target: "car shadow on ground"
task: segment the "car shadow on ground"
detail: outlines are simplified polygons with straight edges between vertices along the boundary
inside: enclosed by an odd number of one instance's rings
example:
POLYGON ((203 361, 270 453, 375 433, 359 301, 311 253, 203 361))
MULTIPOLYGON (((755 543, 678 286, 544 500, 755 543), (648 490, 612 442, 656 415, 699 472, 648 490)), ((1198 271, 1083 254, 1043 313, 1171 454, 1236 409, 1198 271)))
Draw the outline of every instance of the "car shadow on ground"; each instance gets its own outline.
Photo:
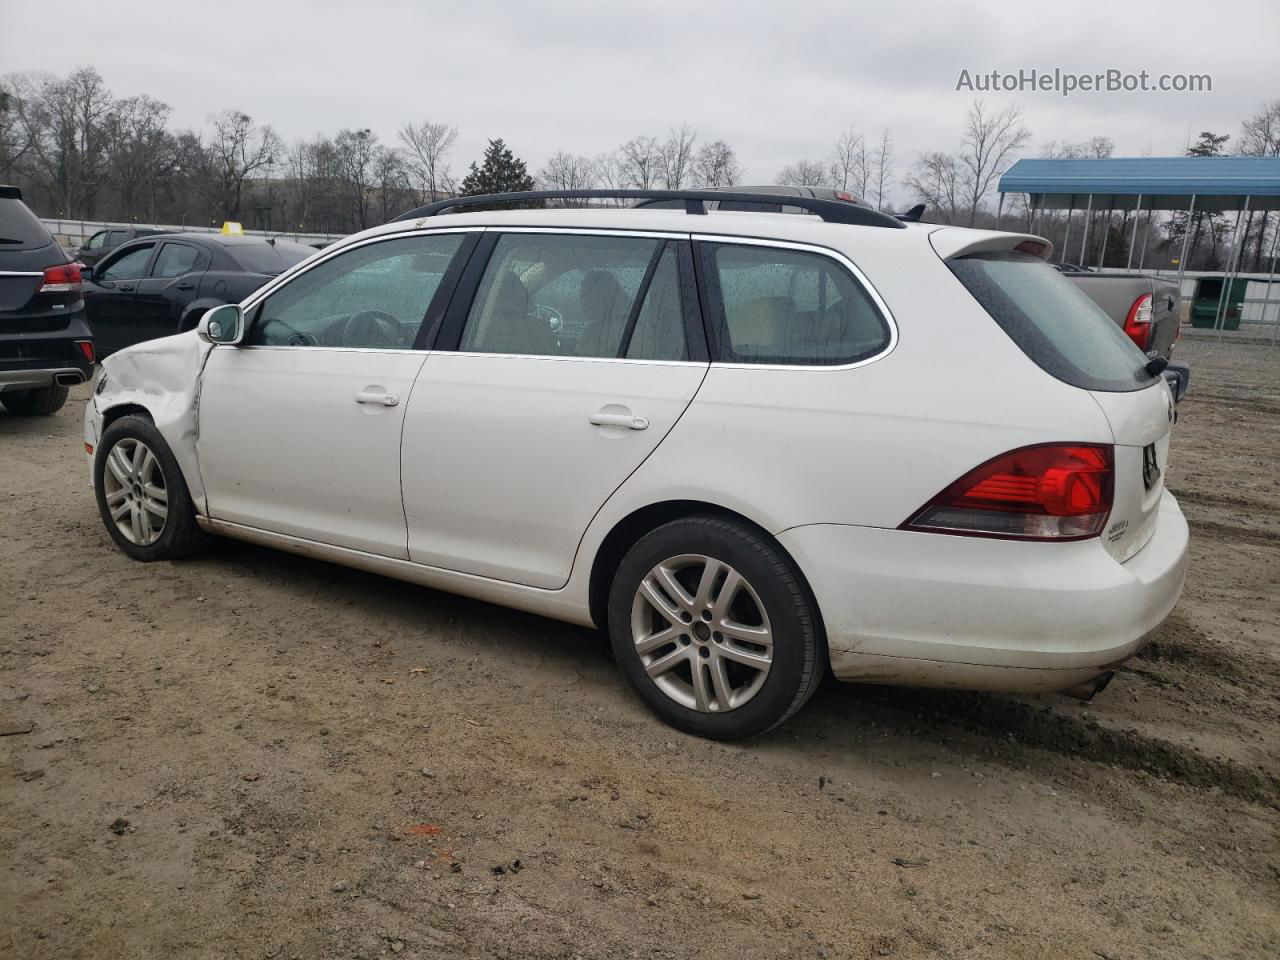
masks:
MULTIPOLYGON (((966 759, 1024 766, 1027 751, 1041 751, 1073 760, 1108 764, 1202 788, 1217 786, 1227 793, 1268 806, 1280 806, 1280 779, 1228 760, 1210 758, 1189 746, 1127 729, 1105 726, 1089 715, 1055 709, 1056 695, 1030 696, 982 692, 864 685, 838 682, 828 675, 810 703, 788 723, 754 742, 763 747, 816 736, 849 745, 873 728, 878 734, 925 742, 966 759)), ((206 556, 192 562, 230 568, 243 575, 333 603, 362 607, 406 636, 457 635, 471 651, 488 650, 532 656, 584 679, 620 690, 624 682, 617 672, 607 638, 603 633, 369 573, 241 542, 218 540, 206 556)))

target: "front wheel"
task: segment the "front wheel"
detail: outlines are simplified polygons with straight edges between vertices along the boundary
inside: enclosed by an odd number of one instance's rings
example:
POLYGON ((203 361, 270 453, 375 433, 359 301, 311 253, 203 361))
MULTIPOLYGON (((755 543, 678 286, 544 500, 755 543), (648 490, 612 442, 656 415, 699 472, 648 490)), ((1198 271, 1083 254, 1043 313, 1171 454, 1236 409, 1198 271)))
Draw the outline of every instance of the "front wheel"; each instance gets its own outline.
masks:
POLYGON ((137 560, 147 561, 179 558, 188 555, 204 545, 208 537, 196 525, 194 505, 176 460, 162 435, 148 419, 138 416, 125 416, 112 423, 104 432, 94 459, 94 484, 100 514, 109 534, 122 551, 137 560))
POLYGON ((642 538, 625 556, 614 578, 608 606, 610 639, 622 672, 639 696, 666 722, 689 733, 720 740, 742 739, 763 733, 797 712, 814 692, 823 673, 821 628, 808 593, 791 561, 768 536, 717 517, 696 517, 670 522, 642 538))
POLYGON ((55 384, 47 387, 0 393, 0 400, 11 413, 22 416, 35 416, 50 415, 62 408, 67 399, 69 390, 68 386, 55 384))

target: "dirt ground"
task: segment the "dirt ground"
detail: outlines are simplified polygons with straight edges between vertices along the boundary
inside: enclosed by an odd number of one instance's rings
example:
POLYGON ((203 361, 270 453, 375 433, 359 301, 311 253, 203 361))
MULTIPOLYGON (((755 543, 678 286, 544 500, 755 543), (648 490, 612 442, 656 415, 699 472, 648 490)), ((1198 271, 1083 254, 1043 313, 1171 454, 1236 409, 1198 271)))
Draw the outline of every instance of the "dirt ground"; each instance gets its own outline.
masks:
POLYGON ((33 729, 0 737, 0 956, 17 958, 772 957, 1277 958, 1280 943, 1280 350, 1184 339, 1178 352, 1195 370, 1175 438, 1169 480, 1193 524, 1192 567, 1182 602, 1154 641, 1092 705, 1066 699, 861 688, 828 683, 798 719, 745 747, 710 744, 661 727, 625 690, 598 634, 264 549, 224 541, 187 563, 137 565, 111 547, 88 492, 79 431, 85 388, 53 419, 0 418, 0 727, 33 729))

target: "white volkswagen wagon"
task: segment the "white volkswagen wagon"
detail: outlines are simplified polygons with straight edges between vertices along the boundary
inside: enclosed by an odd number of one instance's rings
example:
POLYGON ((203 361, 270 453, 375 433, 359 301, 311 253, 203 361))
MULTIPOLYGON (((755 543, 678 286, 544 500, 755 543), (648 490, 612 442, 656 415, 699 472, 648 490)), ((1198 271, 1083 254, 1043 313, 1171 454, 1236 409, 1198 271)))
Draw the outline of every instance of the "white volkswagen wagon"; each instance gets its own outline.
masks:
POLYGON ((680 193, 686 209, 503 209, 440 215, 440 203, 332 245, 237 304, 209 311, 196 331, 124 349, 102 364, 84 420, 97 504, 112 539, 139 561, 183 557, 214 533, 321 558, 607 631, 623 675, 667 723, 712 738, 758 735, 801 708, 827 669, 849 681, 1021 691, 1096 690, 1171 612, 1183 584, 1189 528, 1163 481, 1175 405, 1163 377, 1098 308, 1045 262, 1051 245, 1037 237, 910 223, 836 200, 803 199, 812 216, 702 210, 698 194, 680 193))

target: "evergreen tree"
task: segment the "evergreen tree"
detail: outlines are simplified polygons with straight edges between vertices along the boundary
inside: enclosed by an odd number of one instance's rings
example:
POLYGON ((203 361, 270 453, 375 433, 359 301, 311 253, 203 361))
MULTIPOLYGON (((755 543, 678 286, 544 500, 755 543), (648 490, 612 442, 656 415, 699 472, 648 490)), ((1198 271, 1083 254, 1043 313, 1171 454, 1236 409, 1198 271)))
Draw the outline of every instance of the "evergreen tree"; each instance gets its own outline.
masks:
POLYGON ((534 181, 528 172, 525 162, 514 156, 502 139, 490 139, 479 168, 473 161, 461 185, 461 194, 466 195, 477 195, 529 191, 534 189, 534 181))

